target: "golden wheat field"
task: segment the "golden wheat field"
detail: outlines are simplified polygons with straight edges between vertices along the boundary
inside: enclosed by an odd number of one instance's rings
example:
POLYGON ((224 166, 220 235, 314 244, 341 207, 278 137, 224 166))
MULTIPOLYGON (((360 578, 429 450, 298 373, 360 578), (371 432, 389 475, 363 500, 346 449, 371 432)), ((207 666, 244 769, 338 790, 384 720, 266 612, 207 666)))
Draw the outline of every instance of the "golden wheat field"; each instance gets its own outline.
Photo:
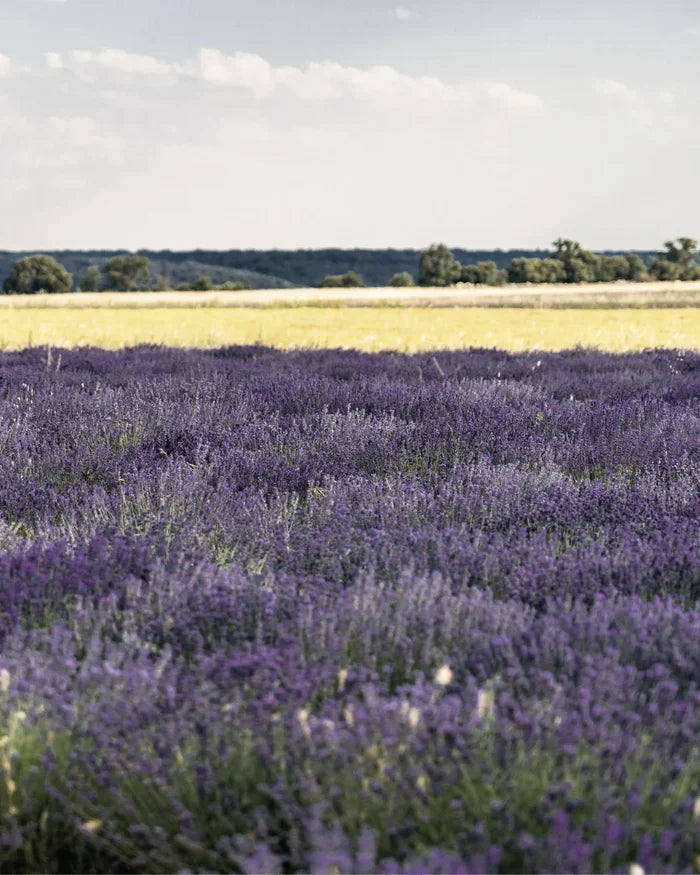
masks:
POLYGON ((0 349, 13 349, 44 345, 56 347, 96 346, 110 348, 147 344, 208 348, 234 344, 259 344, 281 348, 345 347, 367 351, 392 350, 415 352, 424 350, 485 347, 516 351, 535 349, 556 351, 582 345, 612 351, 630 351, 653 347, 700 349, 700 308, 548 309, 529 308, 399 307, 325 307, 313 306, 253 308, 171 307, 128 309, 89 308, 67 309, 13 308, 0 310, 0 349))

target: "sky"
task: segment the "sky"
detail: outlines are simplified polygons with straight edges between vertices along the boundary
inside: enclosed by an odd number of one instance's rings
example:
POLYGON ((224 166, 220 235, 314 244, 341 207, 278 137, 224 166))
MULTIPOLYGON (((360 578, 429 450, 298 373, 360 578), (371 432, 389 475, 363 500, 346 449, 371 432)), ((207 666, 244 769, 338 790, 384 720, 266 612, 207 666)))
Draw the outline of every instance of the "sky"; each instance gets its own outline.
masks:
POLYGON ((271 0, 0 0, 0 249, 124 248, 185 249, 368 247, 422 248, 435 241, 462 248, 547 248, 557 236, 573 237, 592 249, 658 249, 670 236, 700 236, 700 87, 700 4, 695 0, 402 0, 271 0))

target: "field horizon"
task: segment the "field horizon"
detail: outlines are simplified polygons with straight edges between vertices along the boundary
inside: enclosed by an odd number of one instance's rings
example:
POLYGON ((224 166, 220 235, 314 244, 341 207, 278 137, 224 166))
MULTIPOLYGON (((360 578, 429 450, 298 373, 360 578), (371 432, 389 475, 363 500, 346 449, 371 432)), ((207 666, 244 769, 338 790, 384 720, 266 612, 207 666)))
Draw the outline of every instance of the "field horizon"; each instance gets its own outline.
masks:
POLYGON ((548 308, 577 307, 700 307, 700 281, 638 282, 621 282, 610 283, 570 284, 510 284, 498 287, 463 284, 447 287, 373 287, 348 289, 338 288, 277 288, 234 291, 188 291, 72 292, 61 294, 0 295, 0 309, 47 308, 81 309, 86 308, 229 307, 306 306, 355 306, 510 307, 515 306, 548 308))

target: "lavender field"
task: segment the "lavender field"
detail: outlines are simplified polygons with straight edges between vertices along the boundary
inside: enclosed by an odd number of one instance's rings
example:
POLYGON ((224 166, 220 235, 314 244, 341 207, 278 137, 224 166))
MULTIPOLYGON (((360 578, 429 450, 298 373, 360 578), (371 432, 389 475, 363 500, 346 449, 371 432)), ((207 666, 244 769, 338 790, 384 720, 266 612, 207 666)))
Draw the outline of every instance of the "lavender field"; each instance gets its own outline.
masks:
POLYGON ((256 346, 194 352, 142 347, 120 352, 36 349, 0 354, 0 872, 698 872, 700 863, 700 353, 663 351, 618 355, 589 351, 511 354, 485 350, 415 355, 323 351, 283 353, 256 346))

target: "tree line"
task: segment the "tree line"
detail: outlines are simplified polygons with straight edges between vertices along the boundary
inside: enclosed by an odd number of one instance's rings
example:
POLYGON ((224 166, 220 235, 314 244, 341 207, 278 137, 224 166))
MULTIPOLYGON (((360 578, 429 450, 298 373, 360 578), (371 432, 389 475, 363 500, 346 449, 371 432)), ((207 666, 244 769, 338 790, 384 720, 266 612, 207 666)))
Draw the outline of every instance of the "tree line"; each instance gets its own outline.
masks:
POLYGON ((554 241, 551 254, 543 258, 515 258, 502 270, 492 260, 462 266, 445 244, 434 244, 421 252, 417 282, 423 286, 448 286, 461 283, 495 286, 507 284, 542 283, 588 283, 626 281, 690 281, 700 279, 700 265, 697 260, 698 252, 697 241, 686 236, 665 242, 663 250, 648 267, 637 254, 600 255, 585 249, 576 241, 560 238, 554 241))
MULTIPOLYGON (((151 272, 148 257, 134 255, 117 255, 108 260, 101 269, 93 265, 89 266, 78 280, 77 289, 84 292, 111 291, 142 291, 149 290, 162 291, 171 288, 163 276, 151 272)), ((36 255, 18 259, 9 276, 4 280, 2 288, 5 294, 67 293, 73 289, 74 279, 71 273, 52 256, 44 255, 36 255)), ((180 291, 239 290, 250 288, 247 284, 239 282, 227 282, 215 285, 209 276, 203 275, 196 281, 178 286, 180 291)))
MULTIPOLYGON (((640 257, 633 253, 609 255, 596 254, 583 248, 577 241, 561 238, 554 241, 552 253, 546 257, 516 257, 504 268, 499 268, 494 261, 484 261, 473 264, 462 265, 445 244, 433 244, 421 252, 417 280, 417 285, 429 287, 453 286, 457 283, 494 286, 509 284, 566 284, 626 281, 639 282, 651 280, 666 281, 688 281, 700 279, 700 265, 697 261, 698 242, 688 237, 681 237, 664 243, 664 251, 657 256, 648 268, 640 257)), ((327 276, 319 283, 320 287, 356 287, 364 285, 361 276, 352 270, 344 274, 327 276)), ((408 271, 394 274, 388 285, 396 287, 411 286, 415 284, 414 278, 408 271)))
MULTIPOLYGON (((502 269, 492 260, 462 265, 445 244, 433 244, 420 253, 417 277, 408 271, 396 272, 388 284, 395 287, 419 286, 444 287, 459 283, 492 286, 529 283, 594 283, 599 282, 700 280, 697 241, 689 237, 681 237, 664 243, 664 248, 648 267, 638 254, 597 254, 585 249, 576 241, 560 238, 553 242, 553 250, 542 257, 515 257, 502 269)), ((94 265, 88 267, 75 283, 78 290, 87 292, 104 291, 164 290, 170 287, 164 276, 152 273, 148 257, 140 255, 115 255, 105 262, 101 269, 94 265)), ((33 255, 18 259, 2 286, 5 294, 68 293, 74 288, 74 279, 70 272, 51 255, 33 255)), ((323 288, 342 288, 363 287, 365 283, 358 271, 350 270, 344 273, 327 275, 317 284, 323 288)), ((216 284, 205 274, 196 281, 178 285, 176 290, 239 290, 249 288, 248 284, 236 281, 216 284)))

